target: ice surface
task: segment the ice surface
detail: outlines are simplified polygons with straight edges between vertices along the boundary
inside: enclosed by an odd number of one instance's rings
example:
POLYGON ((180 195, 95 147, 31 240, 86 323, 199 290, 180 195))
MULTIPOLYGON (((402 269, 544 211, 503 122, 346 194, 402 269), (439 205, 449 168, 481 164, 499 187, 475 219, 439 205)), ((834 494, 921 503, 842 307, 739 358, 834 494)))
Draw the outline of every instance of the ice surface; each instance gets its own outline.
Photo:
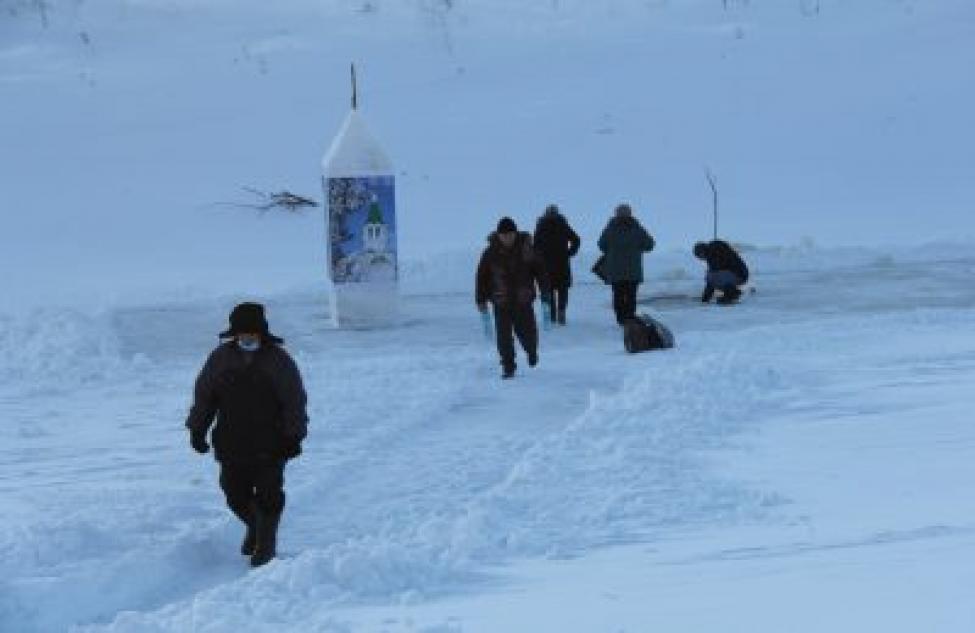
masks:
POLYGON ((296 0, 280 7, 258 0, 110 2, 47 3, 47 29, 28 3, 0 23, 0 98, 8 124, 0 128, 0 272, 16 271, 16 283, 5 283, 0 312, 55 303, 109 306, 135 295, 154 302, 232 292, 264 293, 325 280, 324 223, 320 211, 282 217, 231 206, 254 201, 241 187, 320 197, 320 160, 349 110, 349 62, 357 62, 362 113, 397 165, 400 259, 424 258, 444 250, 476 251, 503 213, 529 228, 547 203, 558 202, 590 245, 617 202, 630 201, 664 248, 684 248, 711 232, 711 199, 703 169, 717 174, 725 238, 763 245, 800 243, 871 245, 972 237, 970 176, 973 165, 975 89, 964 73, 975 64, 974 34, 969 1, 822 0, 819 14, 805 15, 797 2, 716 2, 620 0, 609 2, 370 2, 296 0))

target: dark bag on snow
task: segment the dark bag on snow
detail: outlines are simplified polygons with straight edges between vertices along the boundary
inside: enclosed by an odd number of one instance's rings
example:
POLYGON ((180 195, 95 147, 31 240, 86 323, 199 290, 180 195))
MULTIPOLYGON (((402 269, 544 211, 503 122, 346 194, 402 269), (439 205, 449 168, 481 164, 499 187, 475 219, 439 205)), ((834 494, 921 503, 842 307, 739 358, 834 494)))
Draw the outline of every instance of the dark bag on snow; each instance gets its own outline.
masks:
POLYGON ((627 352, 634 353, 658 349, 668 349, 674 347, 674 338, 672 333, 665 325, 653 318, 645 314, 633 318, 626 321, 623 327, 624 335, 624 345, 627 352))
POLYGON ((605 269, 605 261, 606 263, 605 255, 601 255, 594 264, 591 270, 597 277, 605 283, 607 282, 607 279, 605 269))

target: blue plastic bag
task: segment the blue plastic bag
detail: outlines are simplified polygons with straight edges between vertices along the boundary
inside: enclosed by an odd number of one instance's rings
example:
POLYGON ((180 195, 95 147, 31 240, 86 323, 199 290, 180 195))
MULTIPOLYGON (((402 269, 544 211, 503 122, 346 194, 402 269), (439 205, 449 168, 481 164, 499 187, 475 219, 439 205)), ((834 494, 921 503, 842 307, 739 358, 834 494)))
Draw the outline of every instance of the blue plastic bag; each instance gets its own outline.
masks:
POLYGON ((484 337, 490 342, 493 338, 493 328, 491 316, 487 310, 480 312, 480 314, 484 337))

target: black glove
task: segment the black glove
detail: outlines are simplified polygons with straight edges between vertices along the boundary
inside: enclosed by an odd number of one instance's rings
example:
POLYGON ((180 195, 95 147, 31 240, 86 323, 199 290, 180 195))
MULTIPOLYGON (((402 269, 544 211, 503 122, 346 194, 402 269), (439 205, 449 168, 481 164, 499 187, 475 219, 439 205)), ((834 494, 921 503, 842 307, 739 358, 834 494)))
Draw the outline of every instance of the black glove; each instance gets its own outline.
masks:
POLYGON ((296 458, 302 453, 301 442, 298 440, 292 440, 290 439, 285 441, 282 451, 283 457, 288 460, 296 458))
POLYGON ((206 433, 204 432, 191 431, 191 445, 194 450, 201 454, 205 454, 209 451, 210 447, 206 440, 206 433))

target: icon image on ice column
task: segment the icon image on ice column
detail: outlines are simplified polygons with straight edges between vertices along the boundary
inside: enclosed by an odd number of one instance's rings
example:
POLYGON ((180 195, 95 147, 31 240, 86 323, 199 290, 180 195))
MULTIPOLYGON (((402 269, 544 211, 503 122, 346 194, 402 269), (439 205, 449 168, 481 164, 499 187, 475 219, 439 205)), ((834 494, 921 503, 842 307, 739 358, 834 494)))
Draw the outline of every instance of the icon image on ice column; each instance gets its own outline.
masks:
POLYGON ((331 216, 330 229, 332 279, 336 283, 378 282, 392 282, 397 280, 397 262, 395 233, 394 190, 393 177, 332 178, 328 180, 329 206, 331 216))

